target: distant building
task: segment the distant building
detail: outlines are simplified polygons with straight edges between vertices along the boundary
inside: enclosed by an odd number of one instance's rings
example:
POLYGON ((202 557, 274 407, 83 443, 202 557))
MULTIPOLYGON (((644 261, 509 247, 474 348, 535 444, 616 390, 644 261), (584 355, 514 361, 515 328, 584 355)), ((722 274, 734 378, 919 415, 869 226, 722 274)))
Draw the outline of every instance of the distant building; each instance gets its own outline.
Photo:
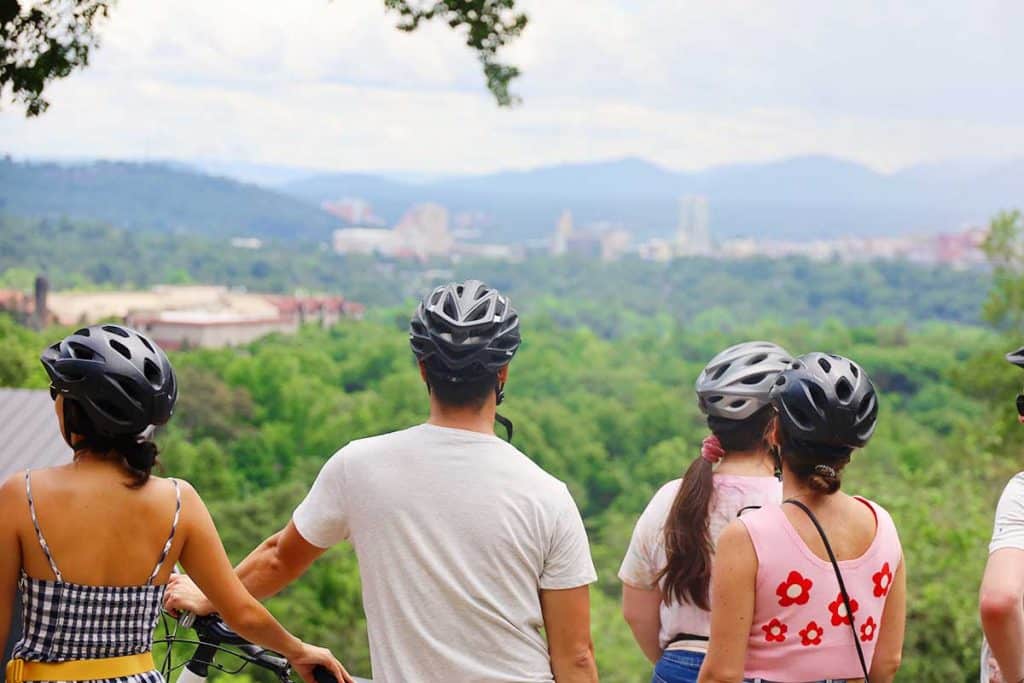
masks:
MULTIPOLYGON (((364 306, 338 296, 285 296, 240 292, 217 286, 159 286, 147 291, 61 292, 47 296, 45 288, 41 293, 43 303, 38 309, 46 311, 46 322, 70 326, 86 326, 105 320, 116 319, 149 334, 160 344, 169 348, 188 346, 216 347, 243 344, 273 332, 292 333, 303 323, 316 323, 328 326, 343 318, 362 318, 364 306)), ((0 309, 13 310, 22 322, 30 322, 38 308, 34 299, 20 293, 0 292, 0 309)))
POLYGON ((601 233, 601 257, 603 261, 608 262, 615 261, 621 258, 629 250, 632 240, 632 234, 626 230, 620 229, 609 229, 601 233))
POLYGON ((655 238, 640 245, 637 250, 640 258, 651 261, 660 262, 669 262, 675 255, 674 245, 667 240, 655 238))
POLYGON ((350 254, 375 255, 390 257, 399 255, 405 245, 401 236, 395 230, 359 227, 336 230, 333 235, 333 246, 335 252, 343 255, 350 254))
POLYGON ((710 218, 707 198, 703 196, 685 196, 680 199, 680 211, 677 236, 677 254, 682 255, 704 255, 710 253, 712 247, 710 233, 710 218))
POLYGON ((237 237, 231 239, 230 243, 232 247, 243 249, 257 250, 262 248, 263 242, 261 239, 253 237, 237 237))
POLYGON ((573 233, 573 217, 571 211, 565 210, 561 215, 556 225, 556 229, 552 240, 551 251, 552 255, 564 255, 568 250, 568 245, 573 233))
POLYGON ((413 206, 407 211, 394 230, 408 247, 422 260, 435 256, 443 256, 449 254, 454 243, 454 238, 449 230, 449 217, 447 208, 433 203, 426 203, 413 206))
POLYGON ((379 226, 384 224, 383 220, 374 215, 372 207, 368 202, 358 198, 345 198, 336 200, 328 200, 321 203, 321 208, 325 211, 352 225, 366 225, 379 226))

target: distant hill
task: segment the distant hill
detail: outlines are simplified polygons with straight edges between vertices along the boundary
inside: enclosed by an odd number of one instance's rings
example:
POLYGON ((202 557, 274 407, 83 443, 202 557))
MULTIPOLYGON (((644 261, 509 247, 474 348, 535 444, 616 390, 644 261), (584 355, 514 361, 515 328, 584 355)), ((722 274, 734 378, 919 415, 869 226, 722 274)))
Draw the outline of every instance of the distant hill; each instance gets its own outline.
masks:
POLYGON ((717 238, 752 236, 793 239, 954 231, 985 222, 998 210, 1024 205, 1024 162, 956 162, 919 165, 885 175, 857 163, 818 155, 764 163, 727 165, 696 172, 676 172, 641 159, 568 164, 474 176, 431 178, 425 174, 318 173, 298 168, 224 162, 185 164, 99 162, 75 165, 0 161, 0 210, 19 215, 56 215, 103 220, 131 229, 202 232, 217 236, 252 235, 275 238, 325 239, 340 222, 318 208, 322 200, 356 196, 371 202, 376 213, 393 225, 412 204, 433 200, 456 212, 483 214, 481 240, 519 244, 547 237, 564 209, 570 209, 579 228, 599 222, 622 226, 641 239, 669 235, 676 229, 681 195, 702 194, 709 198, 712 234, 717 238), (242 183, 239 179, 262 183, 258 186, 242 183))
POLYGON ((828 237, 846 234, 874 235, 961 230, 967 224, 985 223, 995 211, 1024 203, 1024 161, 1011 163, 937 164, 915 167, 893 174, 883 174, 849 161, 817 155, 766 163, 725 165, 694 173, 676 172, 639 159, 553 166, 409 185, 364 175, 339 173, 313 176, 283 184, 280 189, 310 201, 355 195, 370 201, 384 218, 395 221, 412 201, 437 201, 456 211, 483 210, 495 218, 488 238, 500 241, 523 241, 549 234, 562 210, 571 209, 578 225, 599 221, 618 223, 642 237, 669 234, 677 225, 679 198, 686 194, 703 194, 709 198, 712 230, 716 237, 767 236, 782 238, 828 237))
POLYGON ((199 174, 184 167, 165 164, 118 162, 99 162, 70 165, 51 163, 23 163, 0 159, 0 211, 16 215, 68 217, 106 221, 125 228, 202 233, 217 237, 250 236, 278 239, 327 239, 339 221, 312 204, 280 192, 227 179, 199 174))

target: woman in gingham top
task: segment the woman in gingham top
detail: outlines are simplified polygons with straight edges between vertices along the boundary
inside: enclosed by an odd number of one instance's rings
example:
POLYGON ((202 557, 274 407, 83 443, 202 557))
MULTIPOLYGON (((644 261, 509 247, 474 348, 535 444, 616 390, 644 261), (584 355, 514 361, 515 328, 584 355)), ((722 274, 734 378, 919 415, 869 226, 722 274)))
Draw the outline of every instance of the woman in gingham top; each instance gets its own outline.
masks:
POLYGON ((215 604, 227 623, 246 639, 283 654, 309 683, 315 666, 324 665, 341 680, 351 680, 328 650, 307 645, 284 629, 243 587, 235 576, 206 507, 194 489, 184 482, 150 476, 158 452, 151 438, 154 428, 170 419, 178 392, 174 372, 164 352, 140 333, 122 326, 106 325, 82 329, 44 351, 40 358, 49 376, 59 428, 76 455, 72 464, 14 475, 0 487, 0 547, 10 550, 0 554, 0 642, 6 640, 17 586, 23 602, 23 634, 6 673, 8 682, 78 680, 88 671, 88 680, 116 680, 120 683, 162 683, 160 674, 153 669, 150 651, 166 582, 179 561, 215 604))

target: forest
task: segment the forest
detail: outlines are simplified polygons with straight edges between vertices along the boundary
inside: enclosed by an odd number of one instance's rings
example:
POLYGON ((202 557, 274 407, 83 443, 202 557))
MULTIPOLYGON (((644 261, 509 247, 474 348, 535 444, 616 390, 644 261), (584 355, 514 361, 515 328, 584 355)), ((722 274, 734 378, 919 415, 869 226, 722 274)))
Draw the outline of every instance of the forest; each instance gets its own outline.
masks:
MULTIPOLYGON (((593 595, 594 635, 603 681, 645 681, 650 671, 619 613, 617 570, 637 516, 660 484, 679 476, 693 458, 706 431, 693 394, 693 383, 702 365, 721 348, 744 339, 771 339, 797 353, 821 349, 851 356, 865 367, 881 391, 882 409, 878 434, 848 469, 845 489, 878 500, 894 514, 906 550, 910 587, 908 635, 901 681, 938 681, 977 678, 980 633, 975 603, 996 501, 1003 484, 1017 470, 1024 432, 1017 428, 1013 400, 1022 379, 1001 355, 1019 343, 1012 335, 980 320, 986 277, 884 264, 857 266, 755 262, 750 277, 765 277, 766 287, 752 287, 720 263, 696 276, 688 263, 665 268, 664 280, 610 266, 617 280, 567 266, 542 272, 491 271, 497 286, 510 285, 522 303, 524 344, 512 367, 506 412, 516 425, 515 444, 539 464, 568 483, 585 517, 600 578, 593 595), (785 291, 802 292, 812 282, 818 296, 784 300, 785 291)), ((426 397, 408 349, 405 330, 411 305, 380 307, 365 321, 347 321, 331 328, 307 327, 294 337, 273 336, 236 349, 192 350, 171 354, 180 377, 181 395, 176 417, 159 436, 163 473, 192 480, 210 506, 230 554, 236 560, 285 522, 324 461, 349 440, 413 425, 426 417, 426 397)), ((350 547, 332 549, 298 584, 269 602, 272 611, 304 638, 332 647, 353 672, 370 673, 356 562, 350 547)), ((66 330, 31 332, 0 317, 0 335, 9 351, 0 365, 0 384, 45 387, 45 376, 36 359, 40 350, 66 330)), ((997 266, 986 318, 998 323, 1000 294, 1012 290, 1007 270, 997 266)))

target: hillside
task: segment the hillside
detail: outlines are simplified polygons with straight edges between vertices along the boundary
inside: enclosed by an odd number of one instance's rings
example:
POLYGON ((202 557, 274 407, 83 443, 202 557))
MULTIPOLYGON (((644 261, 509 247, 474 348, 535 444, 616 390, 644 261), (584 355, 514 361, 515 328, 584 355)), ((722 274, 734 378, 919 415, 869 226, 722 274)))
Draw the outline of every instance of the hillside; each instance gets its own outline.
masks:
POLYGON ((166 164, 109 162, 69 165, 50 163, 23 163, 0 159, 0 212, 17 215, 43 217, 67 217, 105 221, 125 228, 197 233, 221 237, 248 236, 288 240, 296 238, 326 240, 338 221, 315 206, 279 192, 222 178, 204 175, 166 164))
POLYGON ((719 239, 740 236, 785 239, 827 238, 843 235, 876 235, 947 232, 985 223, 994 212, 1017 204, 1024 193, 1024 162, 927 164, 884 175, 856 163, 825 157, 802 157, 767 163, 727 165, 693 173, 672 171, 640 159, 568 164, 474 176, 449 177, 413 182, 393 174, 319 173, 296 168, 223 163, 202 165, 212 176, 184 164, 101 162, 83 164, 25 163, 0 160, 0 211, 17 215, 102 220, 123 228, 202 233, 217 236, 253 235, 268 238, 324 241, 340 222, 318 208, 322 200, 356 196, 369 201, 377 214, 394 224, 413 203, 432 201, 446 205, 452 213, 471 212, 487 215, 481 240, 506 243, 527 243, 548 237, 563 210, 570 209, 579 228, 596 223, 617 225, 632 231, 637 239, 669 235, 676 229, 680 196, 699 193, 709 198, 712 233, 719 239), (261 186, 238 181, 261 180, 261 186))

